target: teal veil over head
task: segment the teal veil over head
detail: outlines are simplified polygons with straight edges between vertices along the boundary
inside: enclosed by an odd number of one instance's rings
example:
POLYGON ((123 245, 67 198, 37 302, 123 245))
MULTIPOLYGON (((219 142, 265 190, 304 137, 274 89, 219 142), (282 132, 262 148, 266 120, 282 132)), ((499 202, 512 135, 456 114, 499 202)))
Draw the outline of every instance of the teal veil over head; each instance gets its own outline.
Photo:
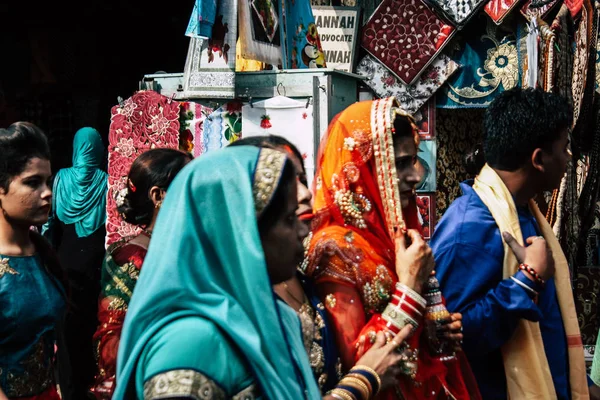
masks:
MULTIPOLYGON (((302 340, 300 322, 294 311, 275 298, 267 272, 265 258, 258 229, 256 215, 269 199, 269 193, 279 185, 277 171, 262 168, 266 160, 285 156, 275 150, 242 146, 235 148, 227 148, 206 154, 187 165, 171 184, 158 217, 148 252, 129 306, 120 343, 115 400, 139 398, 144 388, 139 374, 147 345, 180 319, 197 318, 210 321, 239 351, 266 399, 320 399, 321 395, 314 379, 302 340)), ((166 371, 180 366, 188 368, 199 361, 189 359, 185 351, 152 353, 153 360, 164 363, 166 371)), ((217 352, 206 355, 206 364, 231 362, 217 352)), ((193 365, 196 370, 203 373, 203 365, 193 365)))
POLYGON ((105 148, 99 133, 93 128, 86 127, 78 130, 74 138, 73 145, 72 167, 60 170, 55 178, 53 191, 54 199, 54 211, 59 220, 66 224, 75 224, 76 233, 78 237, 86 237, 92 234, 106 222, 106 199, 108 187, 108 175, 100 169, 103 161, 105 148))

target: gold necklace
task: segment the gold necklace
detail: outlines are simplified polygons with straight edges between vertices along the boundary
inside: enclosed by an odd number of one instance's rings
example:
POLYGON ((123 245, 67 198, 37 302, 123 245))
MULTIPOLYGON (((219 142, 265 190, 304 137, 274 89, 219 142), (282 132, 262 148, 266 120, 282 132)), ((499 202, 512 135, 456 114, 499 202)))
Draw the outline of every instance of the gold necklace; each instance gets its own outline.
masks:
POLYGON ((303 305, 309 302, 308 301, 308 300, 305 293, 303 291, 303 294, 304 300, 299 300, 291 291, 288 286, 286 282, 283 282, 283 284, 284 288, 289 295, 299 304, 302 306, 303 305))

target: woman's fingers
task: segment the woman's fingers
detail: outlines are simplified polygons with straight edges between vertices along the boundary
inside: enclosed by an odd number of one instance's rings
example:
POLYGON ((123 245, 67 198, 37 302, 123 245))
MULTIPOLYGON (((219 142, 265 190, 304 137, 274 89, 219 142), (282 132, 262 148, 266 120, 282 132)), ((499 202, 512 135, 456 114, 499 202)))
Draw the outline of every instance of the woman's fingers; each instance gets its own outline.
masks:
POLYGON ((372 347, 373 349, 377 349, 382 347, 386 345, 386 337, 384 333, 385 332, 379 331, 381 332, 377 332, 376 339, 372 347))
POLYGON ((412 331, 412 325, 409 324, 404 327, 387 345, 386 344, 388 352, 395 351, 404 341, 410 334, 412 331))

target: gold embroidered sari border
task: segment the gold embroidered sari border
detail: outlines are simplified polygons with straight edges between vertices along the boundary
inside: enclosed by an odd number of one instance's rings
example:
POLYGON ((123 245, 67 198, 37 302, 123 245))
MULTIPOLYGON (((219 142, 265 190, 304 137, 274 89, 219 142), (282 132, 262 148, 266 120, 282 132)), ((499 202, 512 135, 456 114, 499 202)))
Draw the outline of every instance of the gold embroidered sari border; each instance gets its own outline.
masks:
POLYGON ((286 160, 286 155, 281 151, 265 148, 260 151, 254 175, 253 190, 253 196, 255 203, 255 213, 259 217, 269 204, 276 190, 283 171, 286 160))
POLYGON ((258 390, 255 384, 250 385, 238 393, 230 397, 226 393, 216 382, 200 372, 190 369, 180 369, 160 373, 151 378, 144 383, 144 400, 159 400, 180 397, 190 398, 194 400, 224 400, 228 399, 235 400, 255 400, 258 396, 258 390))
POLYGON ((395 103, 395 98, 391 97, 390 98, 373 101, 371 116, 371 122, 373 137, 374 156, 380 193, 385 215, 388 232, 393 239, 394 235, 394 230, 397 228, 404 229, 405 225, 402 214, 399 190, 395 165, 392 132, 393 119, 395 115, 395 111, 393 107, 395 103))

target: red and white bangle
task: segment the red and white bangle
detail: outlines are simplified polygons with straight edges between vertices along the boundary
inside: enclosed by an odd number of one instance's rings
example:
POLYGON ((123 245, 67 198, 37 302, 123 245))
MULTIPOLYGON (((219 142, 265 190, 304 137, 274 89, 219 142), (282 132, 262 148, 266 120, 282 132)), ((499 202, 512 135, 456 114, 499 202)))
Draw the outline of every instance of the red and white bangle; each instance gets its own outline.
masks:
POLYGON ((382 318, 387 322, 386 328, 395 336, 400 330, 410 323, 416 330, 425 313, 426 301, 419 294, 405 285, 398 283, 391 300, 382 314, 382 318))
POLYGON ((535 270, 535 269, 530 266, 526 264, 523 263, 519 265, 519 270, 529 273, 530 275, 534 277, 535 281, 543 287, 545 286, 545 280, 543 280, 535 270))
POLYGON ((396 289, 395 294, 405 294, 410 298, 420 304, 424 307, 426 307, 427 303, 425 299, 418 293, 411 288, 406 285, 402 283, 398 282, 395 286, 396 289))

